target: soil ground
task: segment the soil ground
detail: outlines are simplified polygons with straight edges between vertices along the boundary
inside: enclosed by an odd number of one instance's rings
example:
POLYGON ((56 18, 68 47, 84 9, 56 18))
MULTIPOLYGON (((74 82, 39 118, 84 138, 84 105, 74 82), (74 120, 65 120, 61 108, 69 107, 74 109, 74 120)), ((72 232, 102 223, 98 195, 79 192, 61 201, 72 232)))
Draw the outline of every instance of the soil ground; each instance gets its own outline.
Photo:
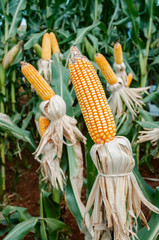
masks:
MULTIPOLYGON (((39 216, 39 197, 38 174, 37 172, 39 167, 39 163, 34 160, 33 156, 29 153, 28 161, 29 169, 25 168, 23 160, 19 159, 18 163, 19 167, 19 177, 18 182, 15 182, 15 177, 16 173, 15 168, 15 163, 7 161, 6 168, 6 203, 10 205, 19 206, 27 208, 29 213, 33 216, 39 216)), ((62 216, 65 222, 70 228, 72 233, 71 240, 84 240, 84 235, 79 231, 78 227, 74 218, 71 214, 66 206, 62 206, 62 216)), ((154 178, 159 178, 159 159, 155 159, 151 162, 155 170, 153 173, 148 169, 146 165, 141 165, 140 172, 143 177, 154 178)), ((146 180, 147 183, 155 189, 159 185, 159 181, 152 181, 146 180)), ((30 232, 23 240, 34 240, 34 235, 30 232)), ((150 217, 150 211, 144 208, 144 212, 146 213, 147 219, 150 217)), ((0 240, 4 238, 0 237, 0 240)))

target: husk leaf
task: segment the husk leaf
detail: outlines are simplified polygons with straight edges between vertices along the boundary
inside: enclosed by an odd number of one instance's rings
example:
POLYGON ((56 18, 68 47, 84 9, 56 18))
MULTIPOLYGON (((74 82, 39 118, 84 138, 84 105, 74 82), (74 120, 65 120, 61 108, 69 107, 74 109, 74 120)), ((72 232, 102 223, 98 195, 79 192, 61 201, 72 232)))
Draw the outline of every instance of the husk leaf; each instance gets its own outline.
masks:
POLYGON ((135 177, 132 171, 135 164, 135 162, 132 155, 132 151, 130 143, 125 137, 118 137, 113 138, 115 139, 105 144, 95 144, 92 148, 90 153, 93 161, 98 171, 97 177, 87 202, 85 215, 93 205, 93 210, 91 216, 92 221, 92 225, 90 225, 90 229, 94 229, 94 238, 92 239, 99 240, 104 232, 109 230, 114 233, 114 240, 130 240, 130 234, 133 239, 137 238, 136 233, 134 230, 137 231, 137 220, 138 216, 148 228, 148 225, 143 213, 141 210, 141 202, 154 212, 159 213, 159 209, 149 202, 144 196, 142 192, 139 187, 135 177), (101 214, 99 217, 99 211, 101 214))

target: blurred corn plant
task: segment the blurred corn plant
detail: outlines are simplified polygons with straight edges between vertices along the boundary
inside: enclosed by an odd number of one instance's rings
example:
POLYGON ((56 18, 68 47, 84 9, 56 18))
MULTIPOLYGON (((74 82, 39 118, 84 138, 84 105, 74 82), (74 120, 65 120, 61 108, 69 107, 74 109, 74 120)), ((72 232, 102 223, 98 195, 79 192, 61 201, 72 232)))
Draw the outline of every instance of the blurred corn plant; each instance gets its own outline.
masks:
MULTIPOLYGON (((152 84, 156 89, 143 99, 145 103, 144 109, 138 109, 139 115, 134 122, 128 110, 120 119, 116 119, 118 135, 127 136, 133 144, 134 155, 137 165, 145 163, 152 169, 151 162, 152 157, 156 157, 158 153, 158 146, 151 148, 149 143, 137 143, 138 132, 146 126, 153 128, 154 121, 158 121, 158 116, 152 112, 152 105, 158 109, 159 105, 158 99, 159 93, 158 83, 159 43, 158 27, 159 23, 159 8, 157 0, 110 0, 69 1, 57 0, 38 1, 32 0, 0 0, 0 108, 1 150, 1 195, 5 194, 5 157, 10 153, 11 157, 7 156, 7 159, 13 159, 13 149, 17 152, 27 147, 25 141, 29 143, 32 152, 36 148, 35 143, 40 140, 33 121, 38 119, 40 115, 39 105, 41 101, 35 92, 31 92, 30 87, 20 73, 20 61, 25 60, 38 68, 37 63, 41 55, 42 37, 45 32, 55 32, 63 57, 53 53, 51 67, 52 74, 51 85, 55 92, 64 98, 67 106, 67 114, 79 120, 79 127, 87 136, 87 144, 84 154, 86 163, 87 177, 85 181, 87 188, 87 195, 89 195, 96 176, 96 170, 90 158, 89 151, 93 144, 87 132, 76 97, 74 90, 71 83, 67 66, 70 55, 70 46, 75 45, 90 59, 97 70, 100 70, 94 61, 95 53, 100 52, 106 56, 111 65, 113 65, 113 44, 118 41, 122 44, 124 61, 127 72, 133 73, 132 87, 144 87, 152 84), (141 151, 146 145, 146 155, 142 156, 141 151), (12 144, 8 144, 12 138, 12 144)), ((22 239, 29 231, 33 231, 37 238, 50 239, 66 239, 66 235, 58 232, 65 230, 69 231, 67 226, 60 222, 60 206, 62 198, 62 192, 48 189, 45 184, 40 182, 40 217, 35 218, 30 216, 25 209, 7 206, 2 212, 3 218, 0 222, 8 227, 0 232, 1 236, 5 232, 10 232, 5 239, 22 239)), ((83 205, 79 205, 80 199, 76 199, 76 178, 78 161, 75 156, 74 149, 69 146, 64 146, 61 167, 67 175, 67 183, 65 187, 65 197, 68 206, 75 218, 81 231, 83 231, 83 205)), ((159 228, 158 224, 159 218, 154 213, 150 221, 151 231, 144 230, 139 223, 139 237, 146 240, 157 239, 159 228)), ((147 185, 141 177, 136 166, 135 174, 146 197, 153 203, 158 205, 158 192, 147 185)), ((108 97, 110 93, 106 89, 106 82, 99 71, 100 78, 108 97)), ((86 230, 85 235, 89 238, 89 234, 86 230)))

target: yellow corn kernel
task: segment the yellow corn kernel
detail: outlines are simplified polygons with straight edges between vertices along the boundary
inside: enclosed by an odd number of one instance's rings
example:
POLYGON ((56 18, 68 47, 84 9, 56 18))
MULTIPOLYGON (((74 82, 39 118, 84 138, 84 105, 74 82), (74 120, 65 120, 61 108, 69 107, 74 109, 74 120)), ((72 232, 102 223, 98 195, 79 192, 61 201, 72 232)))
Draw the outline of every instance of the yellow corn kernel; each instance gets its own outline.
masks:
POLYGON ((46 32, 43 36, 42 43, 42 59, 45 60, 50 60, 51 58, 51 42, 50 35, 47 33, 46 32))
POLYGON ((40 96, 44 101, 47 100, 48 100, 55 95, 55 93, 49 85, 45 80, 34 67, 30 64, 26 62, 21 62, 21 70, 23 74, 25 77, 35 89, 40 96))
POLYGON ((117 81, 117 77, 112 69, 110 65, 106 59, 102 54, 98 53, 95 56, 95 60, 99 67, 101 71, 107 82, 111 85, 115 84, 118 80, 117 81))
POLYGON ((122 48, 121 44, 118 42, 116 44, 115 42, 114 49, 114 55, 115 63, 119 65, 123 63, 123 59, 122 48))
POLYGON ((41 138, 43 136, 48 127, 50 123, 49 118, 48 120, 45 116, 41 115, 39 119, 39 126, 41 138))
POLYGON ((129 87, 132 81, 133 77, 132 73, 129 73, 127 79, 127 86, 129 87))
POLYGON ((98 77, 94 68, 91 63, 86 57, 82 55, 76 47, 72 47, 71 50, 72 56, 69 63, 69 69, 71 77, 72 82, 84 117, 89 133, 91 137, 96 144, 102 144, 111 141, 114 137, 116 133, 116 129, 114 120, 103 89, 102 85, 98 77), (110 122, 107 121, 110 120, 110 122), (108 129, 111 128, 111 130, 108 129))
POLYGON ((54 53, 60 53, 60 50, 57 39, 54 33, 52 31, 50 34, 51 41, 51 45, 52 51, 54 53))

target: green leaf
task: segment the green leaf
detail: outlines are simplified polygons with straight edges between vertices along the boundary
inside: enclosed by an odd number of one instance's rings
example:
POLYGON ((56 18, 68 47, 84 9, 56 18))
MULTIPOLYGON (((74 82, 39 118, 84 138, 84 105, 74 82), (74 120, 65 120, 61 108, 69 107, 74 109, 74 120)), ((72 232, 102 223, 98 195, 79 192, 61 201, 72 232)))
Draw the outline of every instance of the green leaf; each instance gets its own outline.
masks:
MULTIPOLYGON (((33 47, 34 45, 35 44, 39 42, 43 35, 46 31, 45 29, 45 31, 31 35, 30 37, 29 35, 29 39, 24 45, 24 50, 27 50, 33 47)), ((22 59, 23 57, 22 51, 20 50, 14 61, 12 65, 19 63, 22 59)))
POLYGON ((82 223, 83 225, 83 219, 80 211, 75 197, 74 194, 70 180, 68 179, 65 191, 65 193, 67 205, 69 209, 73 215, 76 219, 78 225, 81 230, 83 229, 82 223))
POLYGON ((5 240, 11 240, 15 239, 17 240, 21 240, 33 229, 36 224, 38 220, 38 218, 32 217, 32 218, 21 223, 20 223, 10 232, 9 233, 4 239, 5 240))
POLYGON ((157 122, 150 121, 152 122, 144 121, 139 122, 141 121, 136 121, 141 127, 146 128, 153 128, 151 129, 155 128, 159 128, 159 122, 155 121, 157 122))
MULTIPOLYGON (((159 215, 154 213, 153 214, 148 224, 149 224, 150 230, 149 230, 145 227, 140 230, 138 234, 139 239, 150 240, 157 240, 159 235, 159 215)), ((157 188, 156 188, 154 200, 154 204, 159 207, 159 187, 157 188)))
POLYGON ((92 188, 97 175, 97 170, 94 164, 90 155, 90 150, 94 143, 89 134, 88 133, 87 140, 87 147, 86 145, 87 151, 86 159, 87 161, 87 166, 86 164, 87 168, 87 192, 88 196, 92 188))
POLYGON ((34 34, 28 38, 30 39, 25 43, 24 48, 24 50, 27 50, 31 48, 31 46, 32 48, 34 44, 38 43, 41 38, 42 40, 42 36, 44 35, 45 32, 46 34, 46 29, 45 31, 38 33, 34 34))
MULTIPOLYGON (((76 184, 77 184, 74 180, 78 172, 78 160, 75 154, 73 146, 69 146, 67 145, 68 156, 69 168, 69 177, 67 181, 65 193, 66 199, 67 204, 71 212, 76 219, 78 225, 81 231, 85 233, 85 234, 89 236, 89 234, 87 228, 83 226, 83 218, 82 213, 84 210, 84 206, 82 206, 83 204, 79 201, 81 201, 78 194, 76 194, 76 184)), ((87 239, 92 239, 90 238, 89 238, 87 239)))
POLYGON ((81 109, 79 103, 77 103, 75 107, 73 109, 74 116, 77 118, 81 115, 81 109))
POLYGON ((144 195, 147 199, 149 201, 152 203, 154 203, 154 196, 155 190, 148 185, 144 180, 140 174, 139 171, 136 166, 135 166, 133 170, 133 172, 135 175, 137 181, 144 195))
POLYGON ((70 78, 69 71, 68 69, 62 66, 60 62, 56 62, 58 61, 55 59, 56 56, 54 54, 54 56, 55 61, 51 63, 52 73, 52 78, 51 85, 56 94, 61 96, 64 100, 66 104, 67 110, 67 114, 71 116, 73 115, 72 108, 73 100, 69 92, 68 87, 69 82, 70 78))
POLYGON ((36 145, 35 145, 34 141, 30 132, 22 129, 17 126, 12 120, 10 117, 5 114, 0 113, 0 130, 4 132, 5 132, 5 131, 14 136, 14 137, 22 140, 29 143, 33 149, 36 149, 36 145))
POLYGON ((17 29, 22 19, 22 13, 23 11, 26 7, 26 0, 20 0, 18 5, 17 6, 16 10, 13 17, 12 22, 10 27, 9 32, 8 34, 9 38, 15 36, 17 31, 17 29))
POLYGON ((60 214, 60 205, 55 203, 52 198, 52 194, 47 192, 43 190, 42 191, 43 203, 45 215, 48 218, 58 218, 60 214))
POLYGON ((28 116, 23 120, 22 125, 21 129, 22 128, 24 131, 26 129, 31 120, 32 116, 32 114, 34 113, 30 112, 26 115, 28 116))
POLYGON ((146 121, 152 122, 150 121, 154 122, 153 121, 152 115, 148 112, 140 108, 138 108, 139 111, 141 115, 144 119, 146 121))
POLYGON ((82 43, 83 40, 86 34, 93 29, 99 25, 100 23, 99 22, 94 24, 93 24, 87 27, 83 28, 77 30, 77 34, 76 38, 73 43, 73 45, 78 45, 76 44, 82 43))
POLYGON ((56 231, 61 231, 59 232, 64 231, 68 231, 69 235, 71 233, 70 228, 64 223, 58 220, 51 218, 44 218, 45 223, 46 222, 49 229, 49 231, 53 232, 56 231))
POLYGON ((20 222, 23 221, 24 221, 30 218, 31 216, 28 212, 26 208, 13 206, 7 206, 2 212, 3 216, 7 219, 9 215, 14 213, 16 212, 18 213, 20 222))
POLYGON ((126 66, 127 70, 128 73, 132 73, 133 75, 133 79, 137 81, 138 81, 138 77, 137 76, 131 67, 126 58, 126 55, 124 54, 123 53, 124 57, 124 62, 126 66))
POLYGON ((159 56, 157 56, 154 61, 150 64, 151 66, 155 64, 159 64, 159 56))
POLYGON ((129 112, 127 112, 126 119, 123 124, 119 131, 118 130, 118 135, 124 136, 122 135, 127 136, 131 130, 131 128, 133 124, 132 114, 129 112))
POLYGON ((87 52, 88 55, 90 60, 94 60, 95 55, 96 51, 94 47, 93 45, 92 47, 92 45, 85 36, 84 41, 84 42, 87 52))
POLYGON ((159 90, 158 90, 154 92, 153 92, 146 96, 143 100, 144 103, 147 103, 154 100, 159 97, 159 90))
POLYGON ((69 165, 69 174, 70 178, 76 177, 79 169, 78 168, 79 164, 78 163, 78 158, 77 158, 74 150, 74 146, 67 146, 68 157, 69 165))

